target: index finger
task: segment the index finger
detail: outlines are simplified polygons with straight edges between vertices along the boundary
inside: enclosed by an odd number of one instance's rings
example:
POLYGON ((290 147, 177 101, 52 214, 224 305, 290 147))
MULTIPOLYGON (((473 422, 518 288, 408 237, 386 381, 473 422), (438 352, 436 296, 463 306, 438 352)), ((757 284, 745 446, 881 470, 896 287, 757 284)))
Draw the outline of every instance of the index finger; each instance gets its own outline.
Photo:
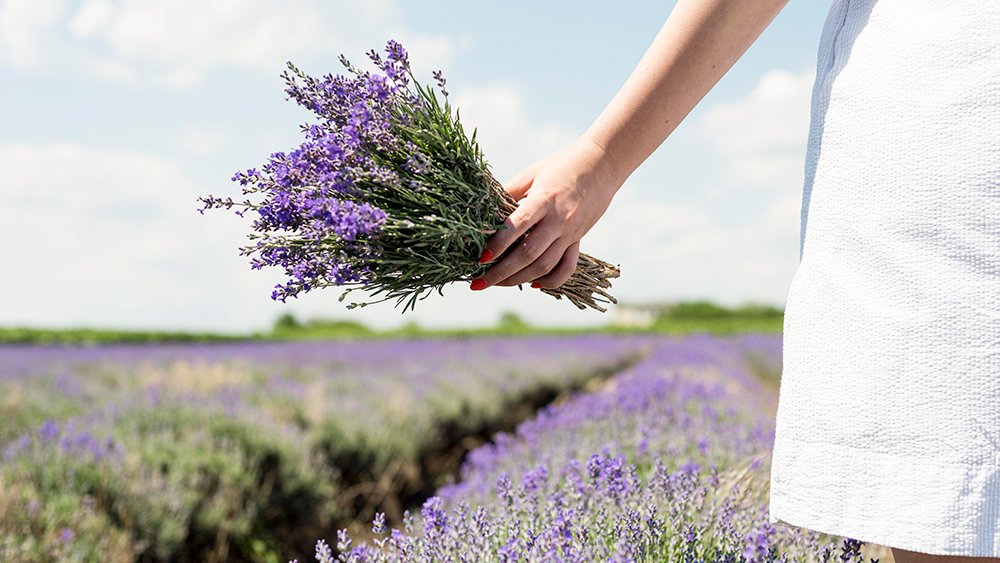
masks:
POLYGON ((503 223, 505 228, 500 229, 488 241, 479 263, 487 263, 495 257, 499 257, 516 241, 533 226, 539 222, 545 215, 539 205, 529 198, 525 198, 503 223))

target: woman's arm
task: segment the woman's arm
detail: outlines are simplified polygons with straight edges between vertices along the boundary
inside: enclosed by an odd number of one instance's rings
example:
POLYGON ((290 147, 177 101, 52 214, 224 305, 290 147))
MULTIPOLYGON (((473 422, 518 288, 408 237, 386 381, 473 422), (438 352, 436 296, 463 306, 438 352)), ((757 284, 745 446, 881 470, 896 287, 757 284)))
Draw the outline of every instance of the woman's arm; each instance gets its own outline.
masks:
POLYGON ((521 204, 488 243, 482 259, 483 263, 501 254, 530 228, 532 232, 503 260, 489 268, 471 287, 476 290, 495 285, 514 285, 534 281, 533 287, 559 287, 575 270, 580 239, 599 219, 626 178, 655 150, 759 36, 788 0, 680 0, 653 42, 625 84, 585 134, 577 141, 525 169, 504 187, 521 204))

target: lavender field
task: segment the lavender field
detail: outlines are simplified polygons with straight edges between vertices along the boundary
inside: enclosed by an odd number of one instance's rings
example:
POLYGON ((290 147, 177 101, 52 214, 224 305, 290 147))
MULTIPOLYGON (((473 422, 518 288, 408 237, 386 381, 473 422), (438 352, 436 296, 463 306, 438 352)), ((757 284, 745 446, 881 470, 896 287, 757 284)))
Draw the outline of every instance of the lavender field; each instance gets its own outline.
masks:
POLYGON ((686 337, 588 335, 559 337, 398 340, 330 342, 105 346, 85 348, 0 346, 0 561, 262 561, 311 560, 314 548, 320 561, 724 561, 731 562, 861 560, 855 543, 833 550, 823 539, 766 524, 767 472, 780 360, 780 336, 686 337))

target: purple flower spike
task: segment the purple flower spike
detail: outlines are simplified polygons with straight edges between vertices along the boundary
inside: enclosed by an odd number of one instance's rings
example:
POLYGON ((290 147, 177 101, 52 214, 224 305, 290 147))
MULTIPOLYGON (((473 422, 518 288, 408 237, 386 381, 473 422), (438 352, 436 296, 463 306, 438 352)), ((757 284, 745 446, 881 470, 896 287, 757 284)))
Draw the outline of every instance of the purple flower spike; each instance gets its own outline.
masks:
POLYGON ((385 513, 376 513, 373 522, 372 532, 376 535, 380 535, 384 534, 386 530, 385 519, 385 513))
MULTIPOLYGON (((333 563, 336 561, 333 556, 332 551, 327 543, 322 539, 317 542, 316 549, 316 558, 319 563, 333 563)), ((338 532, 339 537, 340 532, 338 532)))
POLYGON ((59 425, 52 419, 47 419, 39 426, 39 435, 42 440, 48 442, 54 441, 58 437, 60 430, 59 425))
POLYGON ((424 502, 421 513, 427 527, 433 530, 443 531, 448 528, 448 517, 446 513, 442 508, 443 504, 443 500, 439 497, 432 497, 424 502))
POLYGON ((769 526, 753 530, 745 536, 746 547, 743 553, 744 559, 749 563, 762 563, 767 561, 770 550, 771 543, 769 535, 770 531, 769 526))

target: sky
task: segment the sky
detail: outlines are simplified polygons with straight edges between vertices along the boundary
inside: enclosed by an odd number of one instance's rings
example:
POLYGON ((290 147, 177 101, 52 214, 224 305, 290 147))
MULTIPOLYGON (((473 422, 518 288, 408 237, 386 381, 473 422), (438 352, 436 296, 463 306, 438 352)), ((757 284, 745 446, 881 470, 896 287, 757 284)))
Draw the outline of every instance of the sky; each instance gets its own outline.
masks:
MULTIPOLYGON (((472 293, 466 284, 454 283, 405 314, 388 303, 347 311, 334 288, 312 292, 282 305, 269 299, 273 285, 284 280, 282 271, 253 271, 237 249, 245 243, 250 221, 221 211, 198 214, 199 195, 237 195, 239 186, 229 180, 236 171, 260 166, 271 153, 296 147, 309 114, 286 99, 280 74, 289 60, 309 74, 340 73, 339 54, 362 64, 365 52, 396 38, 407 48, 416 77, 430 83, 432 70, 443 70, 467 131, 473 128, 495 175, 502 181, 582 134, 625 81, 669 14, 674 3, 625 0, 616 2, 333 0, 0 0, 0 326, 65 327, 242 332, 267 329, 280 314, 356 321, 383 329, 414 321, 429 328, 492 325, 506 311, 543 326, 599 325, 611 322, 614 312, 583 311, 534 290, 499 287, 472 293)), ((623 304, 706 299, 730 306, 750 302, 782 306, 797 265, 802 178, 817 41, 828 7, 822 2, 792 0, 767 31, 656 152, 625 182, 604 218, 582 239, 581 250, 622 267, 612 292, 623 304)))

